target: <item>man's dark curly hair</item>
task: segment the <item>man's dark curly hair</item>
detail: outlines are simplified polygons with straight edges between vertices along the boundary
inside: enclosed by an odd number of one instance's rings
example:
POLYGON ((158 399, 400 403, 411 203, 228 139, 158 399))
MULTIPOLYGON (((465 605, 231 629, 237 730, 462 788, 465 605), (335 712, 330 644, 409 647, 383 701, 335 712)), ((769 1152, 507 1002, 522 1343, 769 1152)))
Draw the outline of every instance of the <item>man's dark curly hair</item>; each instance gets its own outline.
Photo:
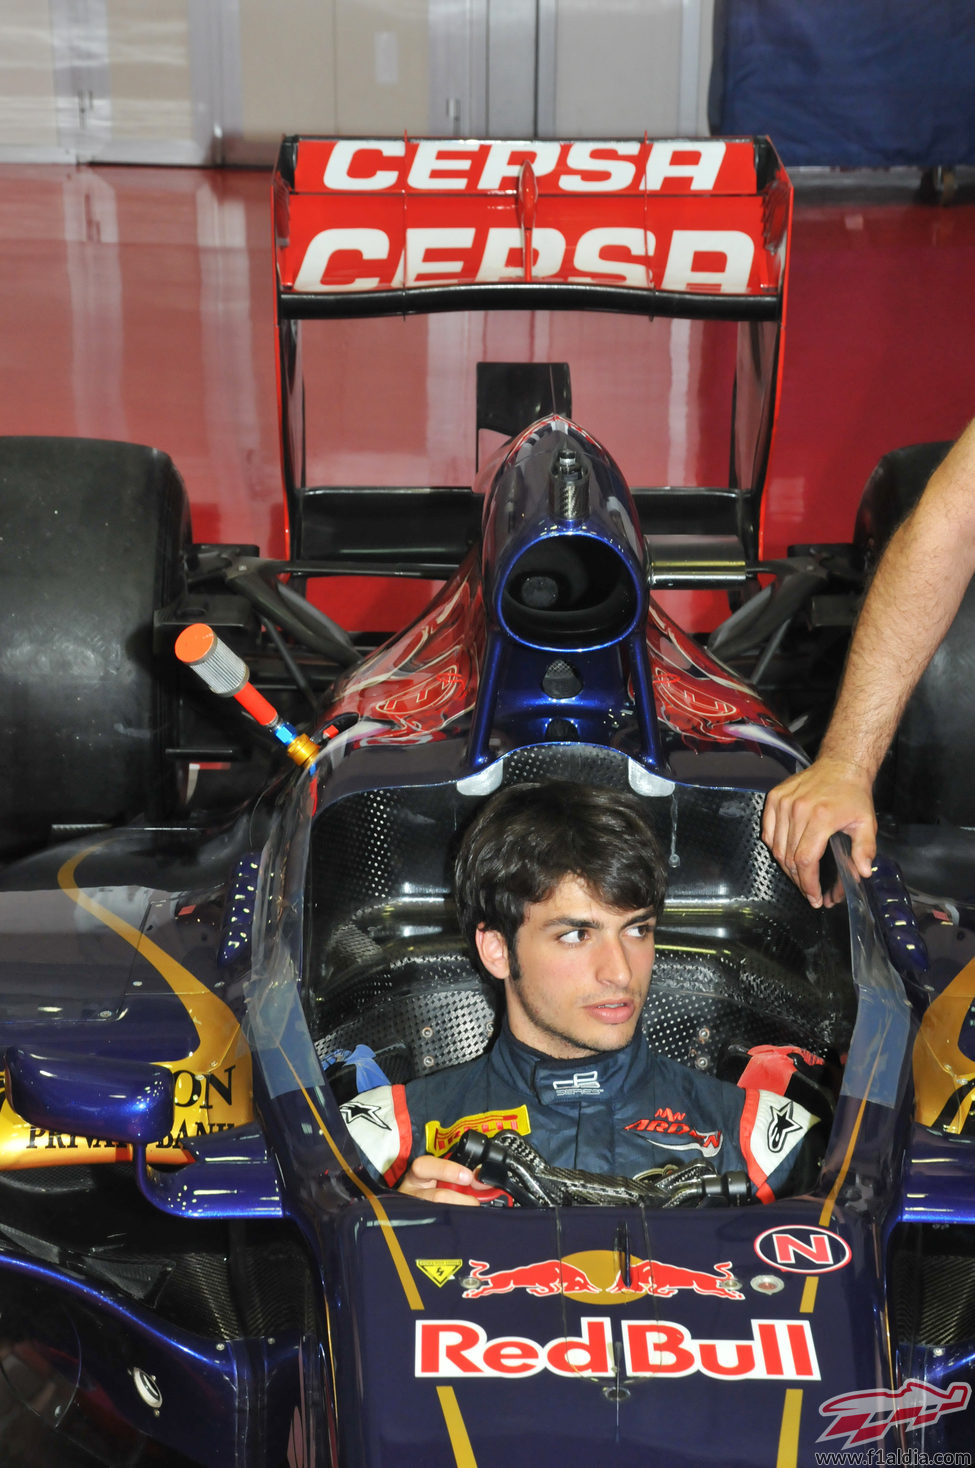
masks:
POLYGON ((455 863, 455 894, 460 927, 474 952, 474 936, 480 925, 501 932, 511 953, 527 907, 545 900, 564 877, 573 877, 587 885, 599 902, 619 911, 661 910, 667 875, 646 808, 634 794, 568 781, 523 783, 500 790, 485 803, 465 833, 455 863))

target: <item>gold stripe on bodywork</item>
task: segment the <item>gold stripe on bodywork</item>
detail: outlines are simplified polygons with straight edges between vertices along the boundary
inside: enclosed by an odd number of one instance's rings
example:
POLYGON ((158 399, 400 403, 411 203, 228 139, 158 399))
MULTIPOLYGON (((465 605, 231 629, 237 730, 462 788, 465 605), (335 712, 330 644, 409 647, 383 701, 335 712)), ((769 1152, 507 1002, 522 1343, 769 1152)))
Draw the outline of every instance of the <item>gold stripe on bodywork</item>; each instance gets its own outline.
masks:
MULTIPOLYGON (((156 969, 185 1006, 200 1041, 194 1052, 177 1060, 159 1062, 170 1068, 205 1073, 230 1062, 246 1069, 247 1115, 236 1119, 241 1122, 252 1119, 251 1088, 251 1054, 241 1034, 240 1025, 230 1008, 198 979, 147 936, 78 887, 74 876, 79 863, 95 848, 90 847, 64 864, 58 873, 58 884, 71 900, 126 941, 156 969)), ((347 1177, 367 1200, 380 1226, 410 1309, 422 1312, 424 1304, 392 1224, 379 1198, 348 1164, 307 1089, 302 1085, 287 1055, 281 1052, 328 1146, 347 1177)), ((476 1461, 453 1388, 439 1387, 438 1394, 457 1468, 476 1468, 476 1461)), ((173 1160, 171 1152, 163 1158, 173 1160)))
MULTIPOLYGON (((798 1437, 804 1388, 791 1388, 786 1390, 780 1429, 776 1468, 798 1468, 798 1437)), ((828 1227, 836 1200, 849 1170, 880 1056, 879 1046, 864 1095, 861 1100, 838 1174, 822 1206, 818 1220, 819 1226, 828 1227)), ((800 1314, 812 1314, 816 1303, 818 1284, 818 1276, 810 1276, 805 1281, 800 1304, 800 1314)))
POLYGON ((942 1124, 945 1132, 957 1135, 964 1131, 975 1094, 975 1061, 960 1049, 959 1039, 975 996, 975 960, 969 962, 931 1003, 924 1013, 914 1047, 913 1062, 917 1121, 924 1126, 935 1126, 954 1098, 956 1102, 955 1114, 942 1124))
POLYGON ((776 1468, 794 1468, 797 1462, 799 1430, 803 1392, 801 1388, 790 1388, 786 1390, 776 1463, 776 1468))
POLYGON ((298 1076, 289 1058, 282 1049, 281 1054, 312 1114, 327 1144, 346 1177, 368 1202, 381 1228, 410 1308, 421 1312, 425 1307, 392 1224, 380 1200, 370 1187, 350 1166, 336 1142, 312 1097, 298 1076))
MULTIPOLYGON (((228 1005, 143 932, 77 886, 76 869, 97 847, 92 845, 64 863, 57 873, 57 884, 66 897, 126 943, 159 974, 185 1008, 197 1035, 196 1047, 181 1056, 156 1056, 151 1061, 175 1073, 173 1133, 146 1148, 149 1162, 175 1163, 188 1160, 182 1141, 253 1120, 251 1055, 239 1022, 228 1005)), ((131 1148, 112 1146, 109 1139, 44 1132, 32 1127, 6 1104, 0 1111, 0 1165, 11 1168, 124 1160, 131 1155, 131 1148)))
MULTIPOLYGON (((410 1309, 419 1312, 424 1310, 424 1304, 392 1223, 381 1201, 365 1180, 351 1168, 331 1133, 314 1100, 300 1079, 289 1058, 282 1049, 281 1055, 319 1128, 324 1139, 344 1174, 369 1205, 380 1227, 410 1309)), ((477 1468, 476 1459, 453 1387, 437 1386, 437 1393, 457 1468, 477 1468)))
MULTIPOLYGON (((56 874, 59 887, 74 903, 133 947, 160 975, 185 1008, 198 1036, 197 1048, 182 1057, 160 1058, 155 1062, 172 1071, 187 1071, 204 1078, 228 1067, 235 1067, 237 1099, 230 1103, 212 1093, 204 1092, 197 1110, 185 1107, 183 1121, 207 1131, 214 1122, 233 1127, 253 1120, 251 1054, 236 1016, 224 1001, 143 932, 78 887, 75 876, 79 864, 98 847, 92 846, 65 862, 56 874)), ((150 1161, 175 1161, 173 1150, 149 1147, 146 1154, 150 1161)))
POLYGON ((240 1025, 232 1010, 186 968, 130 923, 97 901, 75 884, 75 873, 78 866, 96 847, 90 847, 65 863, 57 873, 58 884, 70 899, 132 946, 161 976, 183 1003, 197 1032, 199 1043, 194 1051, 172 1063, 189 1070, 212 1070, 226 1058, 239 1039, 240 1025))
POLYGON ((438 1386, 437 1393, 446 1424, 457 1468, 476 1468, 476 1460, 459 1407, 454 1389, 450 1387, 438 1386))

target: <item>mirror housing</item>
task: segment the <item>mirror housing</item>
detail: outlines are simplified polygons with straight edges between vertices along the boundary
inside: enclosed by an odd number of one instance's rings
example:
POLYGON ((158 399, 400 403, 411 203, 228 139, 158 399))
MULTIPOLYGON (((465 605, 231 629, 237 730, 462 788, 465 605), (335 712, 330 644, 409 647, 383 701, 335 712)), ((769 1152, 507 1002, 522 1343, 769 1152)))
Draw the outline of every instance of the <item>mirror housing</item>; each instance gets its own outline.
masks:
POLYGON ((174 1113, 174 1075, 168 1069, 149 1062, 63 1053, 42 1055, 17 1045, 6 1050, 4 1061, 7 1097, 12 1108, 31 1125, 53 1132, 83 1135, 121 1144, 143 1145, 162 1139, 172 1129, 174 1113))

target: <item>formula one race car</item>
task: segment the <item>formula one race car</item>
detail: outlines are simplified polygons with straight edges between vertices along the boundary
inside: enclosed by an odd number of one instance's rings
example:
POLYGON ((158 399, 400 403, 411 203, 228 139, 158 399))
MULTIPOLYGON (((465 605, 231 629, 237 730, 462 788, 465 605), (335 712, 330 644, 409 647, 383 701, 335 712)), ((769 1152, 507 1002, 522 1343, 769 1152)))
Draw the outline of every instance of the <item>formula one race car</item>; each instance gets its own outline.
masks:
MULTIPOLYGON (((810 664, 787 691, 783 648, 816 630, 815 592, 853 595, 835 549, 805 548, 787 568, 761 565, 761 503, 779 379, 792 190, 768 140, 535 143, 287 139, 274 178, 280 398, 291 560, 263 562, 253 547, 192 544, 182 484, 166 455, 136 446, 75 440, 0 440, 3 746, 0 1179, 0 1439, 4 1464, 402 1465, 811 1464, 815 1451, 955 1447, 972 1442, 975 1272, 968 955, 946 911, 924 908, 933 961, 895 868, 859 882, 838 842, 832 857, 846 902, 814 912, 777 868, 758 836, 764 792, 803 760, 787 722, 811 723, 810 664), (475 970, 458 933, 448 874, 457 836, 493 789, 550 775, 636 792, 652 814, 671 873, 644 1030, 649 1045, 692 1068, 733 1081, 754 1061, 794 1077, 830 1136, 818 1181, 807 1193, 764 1205, 706 1168, 650 1188, 551 1170, 525 1139, 473 1116, 453 1136, 520 1206, 476 1209, 424 1204, 371 1183, 339 1110, 381 1074, 396 1082, 478 1056, 498 1025, 497 988, 475 970), (533 333, 499 331, 507 357, 478 363, 470 487, 322 487, 305 484, 301 321, 514 311, 605 313, 733 331, 731 484, 630 489, 606 446, 574 416, 569 362, 541 360, 533 333), (406 575, 442 582, 425 611, 384 642, 344 632, 314 599, 324 577, 382 577, 392 605, 406 575), (738 609, 712 641, 783 694, 779 712, 662 609, 658 589, 729 590, 738 609), (484 434, 497 446, 474 473, 484 434)), ((663 1107, 646 1125, 682 1138, 694 1121, 663 1107)))

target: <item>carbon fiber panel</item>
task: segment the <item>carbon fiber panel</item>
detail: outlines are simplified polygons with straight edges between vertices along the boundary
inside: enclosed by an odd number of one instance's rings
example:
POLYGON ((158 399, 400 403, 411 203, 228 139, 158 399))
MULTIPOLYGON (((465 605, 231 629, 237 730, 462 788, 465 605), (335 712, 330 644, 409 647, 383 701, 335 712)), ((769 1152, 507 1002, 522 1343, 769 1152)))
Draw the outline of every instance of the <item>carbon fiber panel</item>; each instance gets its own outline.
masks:
POLYGON ((970 1225, 939 1226, 915 1225, 899 1227, 894 1233, 890 1254, 890 1279, 896 1339, 929 1347, 969 1346, 975 1336, 975 1255, 970 1225))

